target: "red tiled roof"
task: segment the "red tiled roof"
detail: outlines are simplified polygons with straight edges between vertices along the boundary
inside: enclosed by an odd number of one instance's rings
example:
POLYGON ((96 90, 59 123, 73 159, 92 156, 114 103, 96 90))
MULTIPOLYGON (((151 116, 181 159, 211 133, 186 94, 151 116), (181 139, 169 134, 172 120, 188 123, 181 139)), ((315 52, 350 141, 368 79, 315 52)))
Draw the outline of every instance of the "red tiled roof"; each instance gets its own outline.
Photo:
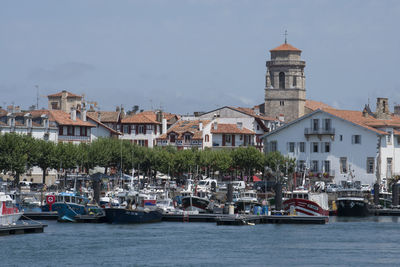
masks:
POLYGON ((210 123, 210 121, 208 120, 198 120, 190 121, 183 120, 179 121, 175 124, 164 134, 157 138, 158 139, 166 139, 168 138, 168 134, 173 133, 177 134, 177 135, 176 139, 181 140, 179 139, 183 139, 185 133, 189 133, 193 134, 192 139, 202 139, 203 131, 199 131, 199 126, 200 122, 202 122, 204 127, 210 123))
POLYGON ((289 44, 285 43, 275 48, 270 50, 270 52, 281 51, 296 51, 301 52, 301 50, 289 44))
MULTIPOLYGON (((67 98, 71 97, 72 98, 82 98, 82 96, 71 93, 67 91, 66 90, 67 96, 67 98)), ((49 97, 61 97, 63 93, 63 91, 60 92, 55 94, 51 94, 47 96, 49 97)))
POLYGON ((88 114, 87 112, 87 118, 91 119, 92 120, 102 126, 107 129, 111 132, 117 135, 122 135, 122 133, 111 128, 99 121, 98 121, 97 117, 93 117, 89 115, 88 114))
MULTIPOLYGON (((320 110, 322 110, 333 115, 341 118, 368 129, 378 133, 381 134, 388 134, 385 132, 377 129, 372 126, 372 124, 384 121, 375 118, 371 116, 367 117, 363 116, 362 112, 358 111, 348 110, 341 110, 330 108, 331 109, 325 108, 324 108, 320 110)), ((385 121, 389 123, 390 119, 385 121)))
POLYGON ((82 126, 93 127, 95 127, 96 126, 91 123, 86 121, 83 121, 77 117, 75 121, 70 118, 70 114, 60 110, 49 110, 50 114, 54 120, 55 121, 60 125, 82 126))
POLYGON ((397 135, 399 135, 400 137, 400 130, 394 130, 394 134, 397 135))
MULTIPOLYGON (((133 123, 152 124, 160 124, 162 123, 157 121, 157 115, 155 111, 143 111, 143 112, 131 115, 126 117, 122 119, 121 123, 133 123)), ((179 121, 179 115, 163 112, 162 115, 167 121, 167 124, 171 124, 176 121, 170 121, 175 117, 177 121, 178 119, 179 121)))
POLYGON ((306 100, 305 105, 306 108, 308 108, 313 111, 319 109, 328 108, 332 109, 334 108, 322 102, 320 102, 312 100, 306 100))
POLYGON ((101 122, 108 122, 117 123, 119 120, 120 112, 118 111, 97 111, 95 112, 87 112, 87 116, 88 114, 91 118, 95 118, 98 119, 100 113, 100 118, 101 122))
POLYGON ((218 134, 249 134, 253 135, 256 133, 246 128, 239 129, 236 124, 224 124, 218 123, 217 125, 217 129, 214 128, 214 125, 211 126, 211 133, 218 134))

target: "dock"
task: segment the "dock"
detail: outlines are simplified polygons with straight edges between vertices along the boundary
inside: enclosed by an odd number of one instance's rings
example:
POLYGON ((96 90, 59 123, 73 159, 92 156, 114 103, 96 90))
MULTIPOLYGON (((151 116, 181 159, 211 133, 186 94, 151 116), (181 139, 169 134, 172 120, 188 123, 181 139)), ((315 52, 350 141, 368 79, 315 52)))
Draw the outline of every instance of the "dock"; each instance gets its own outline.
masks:
POLYGON ((58 214, 55 210, 55 212, 26 212, 21 216, 20 220, 30 219, 33 220, 57 220, 58 218, 58 214))
POLYGON ((373 209, 369 211, 371 215, 380 216, 400 216, 400 209, 373 209))
POLYGON ((238 225, 261 224, 324 224, 328 222, 329 217, 325 216, 297 216, 275 215, 239 215, 217 214, 195 214, 191 215, 177 214, 164 214, 162 221, 185 222, 213 222, 218 224, 216 225, 238 225))
POLYGON ((6 226, 0 226, 0 234, 1 236, 10 235, 22 234, 37 233, 42 233, 44 232, 44 228, 48 226, 46 224, 36 223, 18 223, 18 224, 6 226))

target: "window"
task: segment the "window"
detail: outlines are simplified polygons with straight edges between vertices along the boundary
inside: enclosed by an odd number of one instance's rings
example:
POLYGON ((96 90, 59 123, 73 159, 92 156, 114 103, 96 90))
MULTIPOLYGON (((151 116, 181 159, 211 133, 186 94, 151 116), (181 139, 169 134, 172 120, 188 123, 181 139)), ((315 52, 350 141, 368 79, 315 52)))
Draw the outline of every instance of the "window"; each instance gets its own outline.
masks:
POLYGON ((170 134, 170 141, 171 143, 175 143, 175 134, 170 134))
POLYGON ((58 102, 51 102, 51 106, 53 110, 55 110, 59 109, 58 106, 58 102))
POLYGON ((330 153, 330 143, 329 142, 325 142, 324 145, 324 152, 326 153, 330 153))
POLYGON ((374 158, 372 157, 368 157, 367 160, 367 173, 374 173, 374 158))
POLYGON ((232 142, 231 141, 231 135, 226 135, 225 137, 225 141, 228 143, 232 142))
POLYGON ((271 141, 270 144, 270 152, 278 151, 277 150, 277 141, 271 141))
POLYGON ((293 76, 293 87, 296 87, 297 85, 297 76, 293 76))
POLYGON ((387 171, 386 176, 387 178, 391 178, 392 176, 392 158, 387 158, 387 171))
POLYGON ((312 127, 313 131, 318 131, 319 127, 319 119, 313 119, 312 122, 312 127))
POLYGON ((329 131, 331 128, 331 119, 325 119, 324 122, 324 129, 325 131, 329 131))
POLYGON ((392 144, 392 133, 393 132, 389 131, 387 137, 387 144, 390 145, 392 144))
POLYGON ((280 106, 284 106, 284 101, 280 101, 280 106))
POLYGON ((189 143, 191 140, 191 136, 189 135, 185 135, 185 143, 189 143))
POLYGON ((361 144, 361 135, 353 135, 352 138, 352 144, 361 144))
POLYGON ((318 150, 319 145, 318 147, 318 142, 314 142, 310 145, 312 145, 312 152, 314 153, 318 153, 318 152, 319 148, 318 150))
POLYGON ((63 135, 63 126, 59 126, 59 135, 63 135))
POLYGON ((340 172, 343 173, 347 173, 347 158, 345 157, 341 157, 340 160, 340 172))
POLYGON ((260 127, 257 123, 257 130, 260 130, 260 127))
POLYGON ((323 168, 325 173, 329 173, 330 171, 330 161, 325 160, 324 162, 323 160, 323 168))
POLYGON ((138 127, 138 133, 140 134, 144 134, 144 126, 142 125, 140 125, 135 127, 138 127))
POLYGON ((289 152, 292 153, 294 153, 295 147, 295 143, 293 142, 289 142, 288 144, 289 148, 289 152))
POLYGON ((314 172, 318 172, 318 162, 317 160, 313 160, 311 163, 311 171, 314 172))
POLYGON ((80 127, 80 136, 87 136, 87 127, 80 127))
POLYGON ((299 145, 299 149, 301 153, 304 153, 305 151, 305 143, 304 142, 300 142, 299 145))
POLYGON ((284 72, 280 72, 279 75, 279 88, 281 89, 285 89, 285 76, 284 72))
POLYGON ((130 127, 128 125, 124 125, 123 128, 123 133, 128 133, 129 131, 128 127, 130 127))
POLYGON ((67 129, 67 135, 72 136, 74 135, 74 127, 72 126, 68 126, 67 129))
POLYGON ((340 141, 343 141, 343 135, 340 135, 340 141))
POLYGON ((146 146, 146 142, 145 141, 147 140, 138 140, 138 145, 141 146, 146 146))
POLYGON ((209 135, 207 133, 205 136, 205 142, 209 142, 209 135))

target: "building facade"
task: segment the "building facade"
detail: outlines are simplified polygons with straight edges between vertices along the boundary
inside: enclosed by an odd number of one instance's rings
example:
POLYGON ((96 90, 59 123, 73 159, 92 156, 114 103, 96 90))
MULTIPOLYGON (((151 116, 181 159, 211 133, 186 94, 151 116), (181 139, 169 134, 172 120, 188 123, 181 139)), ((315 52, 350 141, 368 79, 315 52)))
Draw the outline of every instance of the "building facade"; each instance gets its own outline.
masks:
POLYGON ((322 178, 330 178, 337 184, 350 178, 350 173, 354 174, 354 180, 371 185, 376 182, 380 183, 383 187, 387 187, 387 181, 400 175, 400 148, 400 117, 390 113, 387 104, 387 99, 378 98, 376 112, 371 112, 368 106, 362 111, 341 110, 330 108, 316 110, 269 133, 264 136, 265 148, 266 153, 273 151, 278 151, 282 154, 296 159, 299 172, 306 167, 309 174, 322 178))

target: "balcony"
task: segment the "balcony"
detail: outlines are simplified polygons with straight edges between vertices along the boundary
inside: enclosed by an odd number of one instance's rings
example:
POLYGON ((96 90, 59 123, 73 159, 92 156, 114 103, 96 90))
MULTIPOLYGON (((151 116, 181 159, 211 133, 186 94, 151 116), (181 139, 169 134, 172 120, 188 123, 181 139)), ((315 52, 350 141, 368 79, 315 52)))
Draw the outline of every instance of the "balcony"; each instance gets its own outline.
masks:
POLYGON ((322 137, 323 136, 330 136, 333 141, 334 139, 335 133, 335 129, 333 128, 327 128, 329 129, 324 128, 320 128, 316 129, 312 128, 305 128, 304 130, 304 134, 308 141, 309 136, 313 136, 314 135, 318 137, 320 140, 322 137))
POLYGON ((90 142, 90 136, 75 136, 63 135, 59 135, 58 138, 59 141, 73 141, 86 142, 90 142))

